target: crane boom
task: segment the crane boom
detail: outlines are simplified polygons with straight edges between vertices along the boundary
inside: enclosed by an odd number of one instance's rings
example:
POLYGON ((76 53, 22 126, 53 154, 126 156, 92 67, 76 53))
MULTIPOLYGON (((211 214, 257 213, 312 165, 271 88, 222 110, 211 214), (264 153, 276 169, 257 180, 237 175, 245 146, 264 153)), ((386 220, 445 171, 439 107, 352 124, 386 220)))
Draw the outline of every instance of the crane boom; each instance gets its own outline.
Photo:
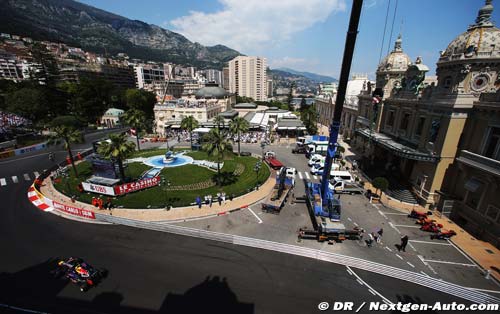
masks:
POLYGON ((335 103, 333 120, 329 130, 329 140, 327 152, 321 185, 322 206, 328 206, 329 202, 329 195, 334 195, 329 193, 329 178, 333 160, 335 155, 338 144, 338 137, 340 126, 341 115, 345 98, 348 80, 355 46, 363 0, 353 0, 353 2, 348 31, 346 37, 346 41, 345 45, 338 91, 335 103))

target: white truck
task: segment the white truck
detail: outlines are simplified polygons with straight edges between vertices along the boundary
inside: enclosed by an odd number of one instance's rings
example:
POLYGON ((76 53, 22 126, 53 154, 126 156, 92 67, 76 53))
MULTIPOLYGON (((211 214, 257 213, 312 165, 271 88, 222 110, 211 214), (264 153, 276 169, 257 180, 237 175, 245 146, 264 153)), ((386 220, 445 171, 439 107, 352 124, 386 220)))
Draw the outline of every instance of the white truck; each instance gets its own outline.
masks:
POLYGON ((333 193, 355 194, 362 194, 364 193, 364 189, 359 185, 357 183, 340 180, 332 179, 329 183, 329 188, 335 192, 333 193))

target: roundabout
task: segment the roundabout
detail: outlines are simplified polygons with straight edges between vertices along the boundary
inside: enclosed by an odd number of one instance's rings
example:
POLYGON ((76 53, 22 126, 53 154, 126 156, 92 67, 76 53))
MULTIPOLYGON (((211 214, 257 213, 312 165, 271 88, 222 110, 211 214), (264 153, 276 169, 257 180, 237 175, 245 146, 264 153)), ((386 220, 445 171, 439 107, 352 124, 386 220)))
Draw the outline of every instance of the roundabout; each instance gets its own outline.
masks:
POLYGON ((175 154, 168 150, 165 155, 159 155, 148 158, 142 162, 147 165, 155 168, 176 167, 183 166, 188 164, 192 164, 194 160, 193 157, 185 156, 181 153, 175 154))

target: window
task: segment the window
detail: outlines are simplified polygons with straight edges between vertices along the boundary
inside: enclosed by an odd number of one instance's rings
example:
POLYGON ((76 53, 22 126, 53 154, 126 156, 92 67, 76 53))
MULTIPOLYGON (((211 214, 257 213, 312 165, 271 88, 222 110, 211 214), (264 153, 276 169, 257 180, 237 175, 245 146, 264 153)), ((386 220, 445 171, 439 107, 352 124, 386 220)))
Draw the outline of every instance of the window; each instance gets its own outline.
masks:
POLYGON ((500 221, 499 212, 500 214, 500 208, 498 208, 492 205, 489 205, 486 211, 485 215, 489 218, 494 221, 500 221))
POLYGON ((392 109, 390 112, 389 110, 389 114, 387 119, 387 123, 386 123, 387 125, 392 127, 394 125, 395 113, 392 109))
POLYGON ((404 115, 401 121, 400 128, 401 130, 405 130, 405 132, 408 128, 409 121, 410 117, 410 113, 404 113, 404 115))
POLYGON ((485 146, 483 153, 484 156, 490 158, 498 160, 500 160, 500 127, 491 127, 488 133, 488 137, 486 141, 485 146))
POLYGON ((483 193, 484 184, 480 181, 474 178, 470 178, 465 184, 465 189, 467 190, 465 198, 465 203, 470 207, 474 209, 478 209, 479 204, 481 197, 483 193))
POLYGON ((418 121, 417 127, 415 133, 415 135, 420 136, 422 133, 423 128, 426 118, 424 117, 420 117, 418 121))

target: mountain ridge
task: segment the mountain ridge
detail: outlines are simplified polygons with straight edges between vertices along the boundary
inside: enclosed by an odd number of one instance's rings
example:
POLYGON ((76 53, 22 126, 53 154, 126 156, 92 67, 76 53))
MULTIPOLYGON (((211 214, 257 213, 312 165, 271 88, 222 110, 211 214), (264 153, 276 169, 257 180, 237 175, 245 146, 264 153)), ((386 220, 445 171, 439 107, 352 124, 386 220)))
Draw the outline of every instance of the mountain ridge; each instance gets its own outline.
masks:
POLYGON ((301 76, 303 76, 319 83, 320 82, 325 83, 338 82, 338 80, 337 79, 330 76, 322 75, 310 72, 304 71, 299 71, 284 67, 273 69, 301 76))
POLYGON ((123 51, 132 58, 196 66, 202 68, 214 68, 221 69, 227 61, 241 54, 237 51, 222 45, 217 45, 206 47, 196 42, 192 42, 182 35, 156 25, 134 20, 72 0, 0 0, 1 9, 0 14, 0 32, 8 33, 30 37, 36 40, 44 40, 64 43, 72 46, 76 46, 92 52, 116 54, 123 51))

